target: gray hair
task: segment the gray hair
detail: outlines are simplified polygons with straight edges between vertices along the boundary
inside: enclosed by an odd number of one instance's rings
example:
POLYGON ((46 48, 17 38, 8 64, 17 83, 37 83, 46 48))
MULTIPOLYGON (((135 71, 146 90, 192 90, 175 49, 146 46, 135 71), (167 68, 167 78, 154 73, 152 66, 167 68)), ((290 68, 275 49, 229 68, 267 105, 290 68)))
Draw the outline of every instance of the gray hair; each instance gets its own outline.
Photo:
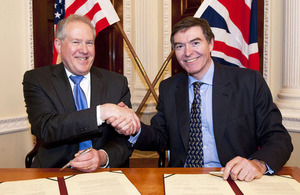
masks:
POLYGON ((59 21, 57 25, 56 34, 56 38, 63 40, 67 37, 67 33, 68 33, 66 29, 67 25, 70 23, 77 21, 85 23, 90 26, 93 31, 94 37, 95 40, 96 34, 95 28, 94 26, 88 18, 84 16, 80 15, 73 14, 66 18, 59 21))

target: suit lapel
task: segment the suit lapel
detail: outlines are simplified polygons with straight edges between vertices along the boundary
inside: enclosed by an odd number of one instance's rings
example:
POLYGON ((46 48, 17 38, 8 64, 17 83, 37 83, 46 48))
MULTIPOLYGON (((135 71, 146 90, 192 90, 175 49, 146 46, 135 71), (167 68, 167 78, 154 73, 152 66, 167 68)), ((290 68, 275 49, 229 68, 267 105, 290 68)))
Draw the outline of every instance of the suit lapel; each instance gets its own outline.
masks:
POLYGON ((190 125, 189 124, 189 112, 188 85, 188 77, 185 75, 178 83, 177 87, 177 91, 175 93, 175 99, 177 107, 177 117, 179 128, 180 134, 186 151, 188 150, 189 132, 190 125))
MULTIPOLYGON (((71 112, 76 110, 75 104, 71 87, 63 66, 62 62, 61 64, 57 65, 58 67, 54 69, 53 74, 53 78, 52 76, 51 81, 56 91, 60 101, 63 107, 67 112, 71 112)), ((91 103, 90 107, 99 105, 100 104, 104 103, 105 86, 106 86, 105 82, 106 82, 102 75, 99 71, 97 71, 92 67, 90 72, 91 74, 91 103)))
POLYGON ((221 151, 221 146, 225 131, 225 127, 227 122, 228 114, 230 114, 228 111, 230 106, 229 103, 230 100, 232 95, 232 88, 231 83, 229 79, 230 78, 226 73, 225 69, 221 67, 224 66, 219 64, 215 62, 215 67, 213 83, 213 95, 212 99, 213 111, 213 120, 214 132, 217 149, 219 151, 221 151))
POLYGON ((105 91, 106 81, 101 73, 101 72, 94 70, 96 69, 92 67, 90 72, 91 74, 91 107, 94 106, 96 106, 105 103, 104 101, 105 95, 105 91))
POLYGON ((54 69, 53 73, 53 77, 51 78, 51 82, 52 82, 61 103, 66 112, 71 112, 76 110, 71 87, 62 63, 60 65, 54 65, 58 67, 54 69))

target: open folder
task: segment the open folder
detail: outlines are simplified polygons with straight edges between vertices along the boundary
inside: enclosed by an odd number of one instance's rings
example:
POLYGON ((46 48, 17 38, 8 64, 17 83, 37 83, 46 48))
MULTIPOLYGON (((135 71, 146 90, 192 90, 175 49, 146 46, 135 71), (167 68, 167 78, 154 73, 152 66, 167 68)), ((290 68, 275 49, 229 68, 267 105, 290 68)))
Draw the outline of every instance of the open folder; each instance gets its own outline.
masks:
POLYGON ((226 195, 231 194, 238 194, 236 195, 244 194, 248 195, 267 194, 278 194, 291 195, 300 194, 300 184, 296 180, 289 176, 279 176, 275 175, 271 176, 264 175, 261 179, 256 179, 251 182, 238 181, 234 181, 230 179, 226 181, 223 180, 223 178, 218 177, 208 174, 164 174, 164 179, 165 195, 182 194, 222 194, 226 195))
POLYGON ((61 195, 68 195, 101 194, 124 194, 133 195, 140 194, 138 190, 135 187, 121 171, 114 171, 112 172, 84 173, 83 174, 73 175, 62 177, 48 178, 29 180, 18 181, 8 182, 4 182, 0 183, 0 195, 23 194, 21 195, 28 194, 61 195))

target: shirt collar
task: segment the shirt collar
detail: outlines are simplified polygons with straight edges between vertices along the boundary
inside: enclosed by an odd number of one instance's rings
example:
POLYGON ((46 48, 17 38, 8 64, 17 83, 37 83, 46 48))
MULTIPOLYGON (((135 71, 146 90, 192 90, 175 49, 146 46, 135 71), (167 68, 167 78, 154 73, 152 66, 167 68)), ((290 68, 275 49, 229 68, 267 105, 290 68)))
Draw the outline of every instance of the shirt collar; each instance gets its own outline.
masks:
MULTIPOLYGON (((68 69, 64 67, 65 70, 68 78, 70 78, 71 75, 77 76, 69 71, 68 70, 68 69)), ((90 72, 86 75, 84 75, 84 79, 90 80, 90 72)))

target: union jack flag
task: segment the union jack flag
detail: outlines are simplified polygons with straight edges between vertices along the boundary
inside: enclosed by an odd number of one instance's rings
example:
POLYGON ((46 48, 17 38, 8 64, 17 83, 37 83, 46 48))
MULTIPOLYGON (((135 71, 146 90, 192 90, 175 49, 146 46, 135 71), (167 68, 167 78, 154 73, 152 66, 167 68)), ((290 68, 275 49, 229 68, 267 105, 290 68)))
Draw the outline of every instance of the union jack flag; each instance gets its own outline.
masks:
POLYGON ((230 65, 259 70, 259 59, 257 37, 257 0, 205 0, 198 9, 194 16, 195 17, 206 19, 209 23, 215 36, 214 48, 211 54, 213 58, 214 58, 223 64, 230 65))
MULTIPOLYGON (((54 26, 55 31, 56 30, 56 26, 59 21, 67 17, 72 14, 84 15, 90 19, 96 30, 96 35, 102 30, 107 27, 119 21, 120 20, 113 6, 109 0, 55 0, 54 26)), ((53 52, 53 64, 56 64, 60 62, 60 59, 54 47, 53 52)))

